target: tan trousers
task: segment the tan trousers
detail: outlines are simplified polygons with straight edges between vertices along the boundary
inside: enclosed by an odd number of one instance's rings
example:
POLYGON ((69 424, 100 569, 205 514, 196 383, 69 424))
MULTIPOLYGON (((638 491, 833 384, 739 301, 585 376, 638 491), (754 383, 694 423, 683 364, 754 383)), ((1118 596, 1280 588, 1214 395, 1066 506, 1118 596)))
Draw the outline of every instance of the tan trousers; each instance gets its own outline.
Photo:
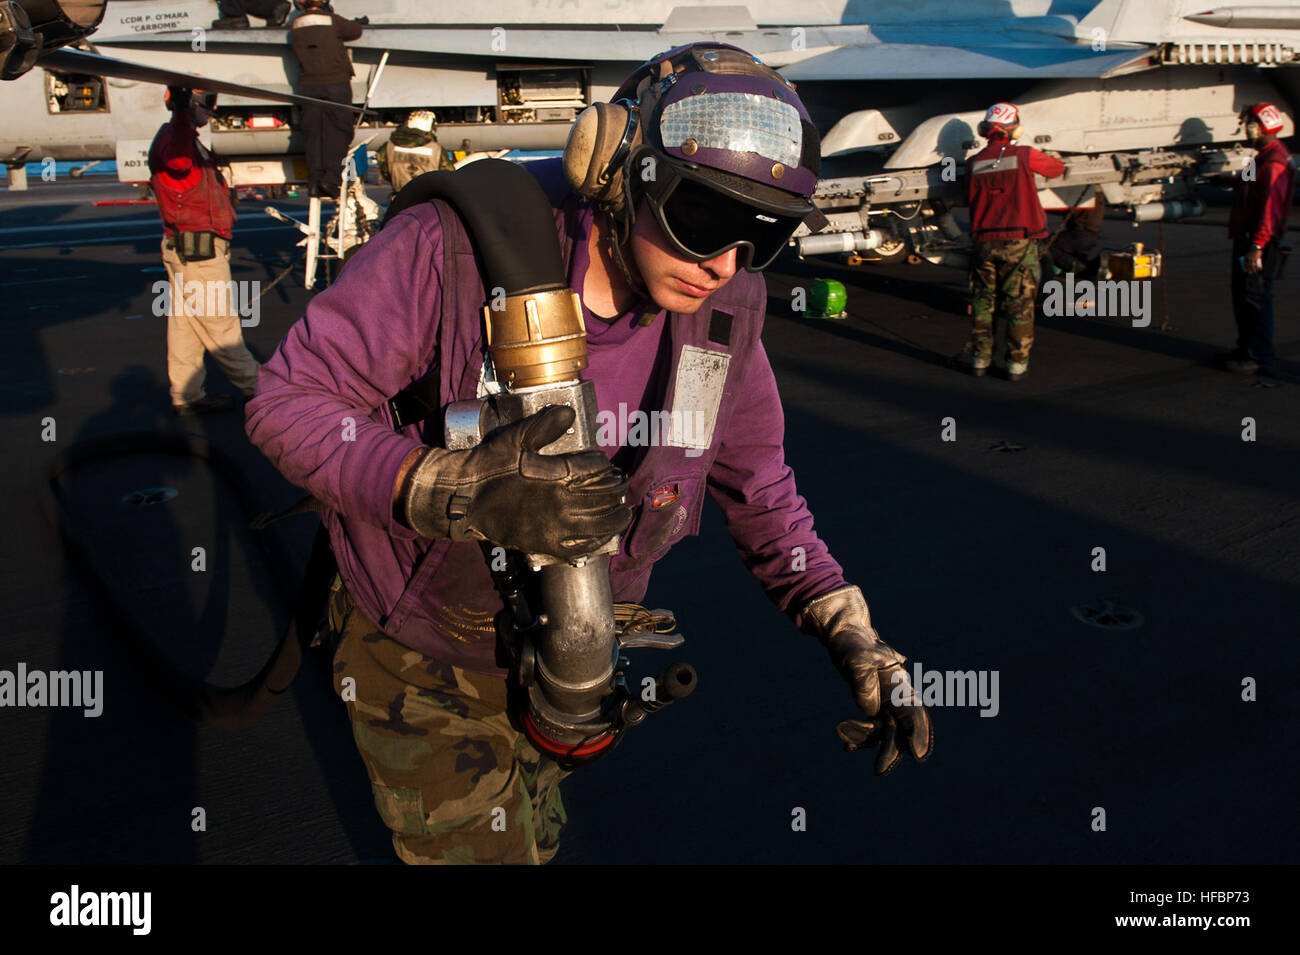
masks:
POLYGON ((229 241, 217 236, 214 240, 217 255, 211 260, 183 263, 165 238, 162 245, 163 259, 170 280, 170 307, 168 317, 167 358, 171 400, 174 405, 190 404, 205 397, 204 353, 209 351, 228 379, 248 397, 255 393, 260 366, 243 343, 239 314, 228 291, 231 282, 229 241))

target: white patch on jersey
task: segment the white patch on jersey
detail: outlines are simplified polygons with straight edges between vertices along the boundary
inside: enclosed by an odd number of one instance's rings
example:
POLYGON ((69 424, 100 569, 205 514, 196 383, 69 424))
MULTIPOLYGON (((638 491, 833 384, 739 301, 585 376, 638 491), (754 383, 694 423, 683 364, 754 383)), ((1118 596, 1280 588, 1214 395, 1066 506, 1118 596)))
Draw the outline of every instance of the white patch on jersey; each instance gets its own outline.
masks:
POLYGON ((1013 154, 977 160, 972 163, 971 174, 975 175, 1008 170, 1018 168, 1018 156, 1013 154))
POLYGON ((705 451, 711 446, 731 356, 727 353, 686 346, 682 350, 677 369, 669 439, 665 445, 705 451))

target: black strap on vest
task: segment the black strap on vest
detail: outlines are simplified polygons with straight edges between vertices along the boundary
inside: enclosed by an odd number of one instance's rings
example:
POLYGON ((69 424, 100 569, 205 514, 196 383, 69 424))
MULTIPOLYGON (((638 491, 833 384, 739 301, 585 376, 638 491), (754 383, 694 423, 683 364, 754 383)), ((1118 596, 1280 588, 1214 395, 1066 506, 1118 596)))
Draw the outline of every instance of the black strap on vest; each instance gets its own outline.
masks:
POLYGON ((708 337, 711 342, 725 346, 730 346, 733 318, 732 314, 715 309, 711 313, 708 337))
POLYGON ((410 425, 424 421, 440 410, 440 376, 436 363, 427 373, 411 385, 388 400, 388 406, 394 429, 398 433, 410 425))

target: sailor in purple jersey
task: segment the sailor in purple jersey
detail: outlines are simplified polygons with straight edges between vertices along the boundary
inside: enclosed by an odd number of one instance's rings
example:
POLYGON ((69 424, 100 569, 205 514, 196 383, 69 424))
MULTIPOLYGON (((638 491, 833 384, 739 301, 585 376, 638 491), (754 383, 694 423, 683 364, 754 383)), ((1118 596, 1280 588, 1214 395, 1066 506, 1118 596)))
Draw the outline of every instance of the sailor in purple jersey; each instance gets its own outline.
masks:
MULTIPOLYGON (((783 453, 783 414, 773 373, 760 339, 767 295, 761 274, 812 209, 820 140, 792 86, 748 54, 723 44, 696 44, 661 55, 642 68, 602 111, 602 117, 638 115, 611 138, 608 122, 575 167, 574 142, 585 123, 580 117, 564 159, 528 164, 550 199, 570 284, 581 296, 588 346, 587 378, 596 386, 607 466, 575 454, 569 469, 615 469, 627 475, 600 505, 570 513, 572 487, 556 476, 549 507, 497 514, 507 500, 523 501, 540 478, 491 494, 465 452, 442 451, 439 420, 393 432, 385 402, 437 365, 441 405, 482 395, 486 369, 481 310, 489 296, 462 224, 426 203, 397 214, 350 262, 335 285, 318 295, 266 365, 247 413, 247 434, 289 480, 319 497, 340 573, 329 615, 339 643, 335 665, 377 800, 399 856, 407 862, 548 861, 564 819, 558 793, 559 770, 505 721, 505 672, 496 666, 493 618, 502 606, 477 541, 451 539, 442 522, 447 503, 413 499, 409 474, 432 463, 444 485, 477 499, 488 539, 509 547, 524 539, 624 533, 609 570, 615 602, 641 601, 654 565, 679 539, 697 533, 706 490, 720 507, 743 560, 780 611, 825 645, 865 715, 846 744, 878 746, 877 773, 892 771, 904 750, 923 761, 932 747, 929 716, 913 695, 901 656, 878 638, 861 590, 848 584, 819 536, 783 453)), ((522 462, 569 426, 552 408, 507 429, 496 463, 522 462)))

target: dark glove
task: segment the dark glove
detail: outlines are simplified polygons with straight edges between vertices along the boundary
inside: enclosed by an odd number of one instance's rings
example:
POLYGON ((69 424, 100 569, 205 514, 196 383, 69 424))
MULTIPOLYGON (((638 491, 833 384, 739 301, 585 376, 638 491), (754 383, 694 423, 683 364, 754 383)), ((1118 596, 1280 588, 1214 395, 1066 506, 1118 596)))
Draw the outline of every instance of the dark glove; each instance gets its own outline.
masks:
POLYGON ((167 86, 168 98, 168 106, 173 111, 181 111, 189 108, 192 100, 192 90, 188 88, 176 86, 167 86))
POLYGON ((901 757, 901 746, 906 745, 915 759, 925 761, 932 749, 932 727, 928 713, 915 695, 904 666, 905 658, 882 641, 871 625, 868 606, 860 589, 850 585, 809 602, 801 611, 805 630, 816 636, 826 645, 834 664, 849 683, 856 703, 870 719, 842 721, 836 730, 849 751, 879 743, 880 747, 875 764, 876 775, 885 775, 892 771, 901 757))
POLYGON ((625 503, 627 481, 600 450, 556 455, 540 455, 539 450, 562 436, 576 419, 573 409, 565 406, 549 406, 533 416, 491 432, 478 446, 461 452, 430 448, 410 470, 398 499, 398 512, 410 527, 425 537, 485 540, 511 549, 569 559, 592 553, 628 528, 632 515, 625 503))

